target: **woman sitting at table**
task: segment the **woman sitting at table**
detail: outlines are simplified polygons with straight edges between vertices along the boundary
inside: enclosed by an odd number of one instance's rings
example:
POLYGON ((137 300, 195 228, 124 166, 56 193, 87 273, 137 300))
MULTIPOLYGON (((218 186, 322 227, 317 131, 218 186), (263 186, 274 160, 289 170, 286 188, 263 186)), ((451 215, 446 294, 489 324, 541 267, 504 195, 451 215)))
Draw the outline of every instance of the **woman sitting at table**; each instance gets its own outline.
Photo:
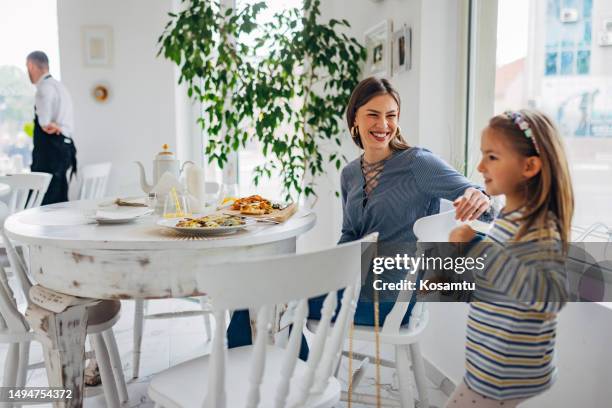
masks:
MULTIPOLYGON (((344 167, 341 174, 341 186, 343 209, 342 234, 338 244, 360 239, 373 231, 379 233, 379 242, 399 244, 416 242, 412 227, 417 219, 439 212, 441 198, 452 200, 456 210, 456 218, 464 221, 479 218, 489 207, 489 199, 479 188, 438 157, 426 149, 409 146, 404 139, 399 126, 400 96, 387 80, 370 77, 360 82, 352 93, 346 112, 347 123, 354 143, 364 151, 362 155, 344 167)), ((232 347, 251 343, 248 312, 236 312, 228 329, 228 345, 232 347)), ((373 303, 363 293, 357 305, 354 321, 358 325, 374 325, 373 303)), ((310 300, 310 318, 319 318, 323 297, 310 300)), ((381 325, 393 306, 393 302, 380 302, 379 321, 381 325)), ((405 272, 396 274, 384 273, 384 281, 399 281, 405 277, 405 272)), ((402 322, 407 324, 412 308, 412 303, 402 322)))
MULTIPOLYGON (((342 234, 338 243, 343 243, 359 239, 374 231, 379 233, 378 241, 383 243, 382 248, 393 252, 397 247, 408 251, 416 240, 413 230, 414 223, 419 218, 439 212, 441 198, 453 201, 456 211, 456 218, 464 221, 478 218, 489 209, 489 199, 480 189, 437 156, 423 148, 409 146, 402 135, 398 124, 401 104, 399 94, 386 79, 371 77, 360 82, 352 93, 346 112, 347 123, 354 143, 364 151, 362 155, 345 166, 341 174, 341 187, 343 207, 343 217, 342 234)), ((363 292, 356 309, 354 321, 357 325, 374 325, 373 303, 363 292)), ((386 271, 377 278, 387 282, 397 282, 405 278, 405 271, 386 271)), ((379 319, 381 326, 394 305, 394 301, 381 301, 379 319)), ((320 303, 324 299, 310 300, 311 319, 320 313, 320 303)), ((412 308, 413 300, 402 323, 407 324, 412 308)))

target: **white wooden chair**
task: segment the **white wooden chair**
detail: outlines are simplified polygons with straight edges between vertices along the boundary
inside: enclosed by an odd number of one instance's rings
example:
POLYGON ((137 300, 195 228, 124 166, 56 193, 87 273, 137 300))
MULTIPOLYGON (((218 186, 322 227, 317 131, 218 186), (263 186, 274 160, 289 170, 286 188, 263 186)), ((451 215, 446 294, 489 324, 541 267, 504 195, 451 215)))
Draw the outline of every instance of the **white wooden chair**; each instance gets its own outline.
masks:
MULTIPOLYGON (((188 361, 155 375, 149 386, 149 395, 158 407, 205 407, 209 408, 242 407, 331 407, 338 403, 340 396, 340 384, 333 374, 352 317, 360 286, 362 242, 356 241, 322 251, 297 255, 288 255, 245 262, 214 265, 200 272, 198 285, 206 289, 210 297, 215 319, 215 330, 211 355, 188 361), (255 345, 225 349, 226 310, 258 309, 255 345), (267 344, 274 306, 295 301, 297 305, 292 315, 293 329, 285 349, 267 344), (322 325, 315 335, 307 363, 298 359, 303 329, 308 311, 308 298, 327 294, 322 310, 322 325), (329 325, 337 304, 337 292, 341 289, 345 289, 341 307, 334 326, 329 325)), ((372 243, 376 238, 375 234, 363 240, 372 243)))
MULTIPOLYGON (((402 291, 399 295, 391 311, 386 317, 383 325, 380 329, 379 336, 380 343, 393 345, 395 350, 395 361, 380 359, 381 366, 395 368, 399 381, 400 403, 402 408, 410 408, 415 406, 411 385, 412 381, 411 367, 413 372, 419 398, 418 403, 419 408, 429 408, 429 401, 424 363, 419 342, 424 331, 428 325, 429 315, 425 303, 417 302, 414 307, 408 325, 402 325, 402 321, 408 309, 412 291, 402 291)), ((459 224, 455 219, 455 211, 449 201, 441 204, 442 213, 424 217, 416 221, 413 228, 414 233, 418 240, 419 250, 425 249, 423 245, 428 242, 447 242, 450 231, 459 224)), ((374 327, 355 325, 353 340, 376 342, 374 327)), ((357 387, 367 366, 363 362, 374 361, 373 357, 362 353, 353 353, 353 358, 362 361, 362 366, 353 373, 353 388, 357 387)), ((361 404, 375 404, 376 400, 373 396, 366 394, 352 393, 352 401, 361 404)), ((319 321, 308 321, 308 328, 315 328, 319 326, 319 321)), ((344 350, 343 355, 348 357, 349 353, 344 350)))
MULTIPOLYGON (((120 301, 103 301, 89 308, 90 323, 87 328, 87 333, 92 339, 94 353, 99 366, 107 407, 118 407, 124 402, 128 402, 128 395, 117 345, 112 328, 119 319, 120 315, 120 301)), ((27 322, 18 309, 3 268, 0 268, 0 342, 9 344, 8 350, 4 364, 3 387, 26 387, 27 370, 45 367, 43 363, 29 364, 30 342, 40 340, 44 347, 44 340, 39 338, 35 332, 31 331, 27 322)), ((16 252, 11 242, 2 229, 0 233, 4 239, 10 263, 21 284, 27 299, 31 283, 27 277, 25 263, 21 256, 16 252)), ((3 224, 5 219, 0 219, 3 224)))
MULTIPOLYGON (((132 361, 132 378, 139 378, 139 371, 142 346, 142 340, 144 328, 144 323, 145 319, 160 319, 189 317, 199 315, 203 316, 207 342, 212 339, 212 327, 210 317, 210 308, 208 296, 203 296, 198 298, 200 304, 201 310, 186 311, 170 313, 146 314, 148 300, 135 300, 134 315, 133 348, 132 361)), ((219 193, 220 189, 220 184, 216 182, 205 182, 205 192, 207 196, 213 196, 219 193)))
POLYGON ((0 183, 8 184, 11 188, 8 199, 6 200, 10 214, 27 209, 40 206, 52 178, 51 174, 39 172, 33 172, 31 173, 0 176, 0 183))
POLYGON ((440 202, 440 203, 439 213, 444 213, 448 211, 454 210, 454 207, 453 202, 445 199, 441 199, 440 202))
MULTIPOLYGON (((10 186, 11 190, 7 197, 3 197, 2 201, 7 202, 7 216, 23 210, 40 206, 52 178, 51 174, 39 172, 33 172, 31 173, 0 176, 0 182, 10 186)), ((4 244, 0 237, 0 250, 4 251, 4 244)), ((0 230, 3 230, 4 222, 0 223, 0 230)), ((12 278, 12 271, 8 270, 8 276, 12 278)), ((7 263, 0 266, 1 267, 8 267, 7 263)))
POLYGON ((106 188, 112 165, 109 161, 104 163, 92 164, 83 166, 79 171, 79 175, 80 181, 78 197, 79 200, 92 199, 99 199, 104 197, 106 193, 106 188))

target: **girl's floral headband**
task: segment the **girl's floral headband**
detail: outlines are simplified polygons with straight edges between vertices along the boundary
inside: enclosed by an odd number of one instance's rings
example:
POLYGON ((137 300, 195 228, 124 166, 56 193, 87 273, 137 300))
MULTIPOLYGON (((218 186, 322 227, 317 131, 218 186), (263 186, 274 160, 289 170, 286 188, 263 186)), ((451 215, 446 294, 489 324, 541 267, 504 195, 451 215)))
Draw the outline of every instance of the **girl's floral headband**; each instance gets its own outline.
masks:
POLYGON ((507 111, 503 114, 505 114, 507 118, 511 120, 515 124, 516 124, 523 133, 525 137, 531 140, 538 155, 540 155, 540 151, 535 137, 531 128, 529 124, 521 114, 520 112, 514 111, 507 111))

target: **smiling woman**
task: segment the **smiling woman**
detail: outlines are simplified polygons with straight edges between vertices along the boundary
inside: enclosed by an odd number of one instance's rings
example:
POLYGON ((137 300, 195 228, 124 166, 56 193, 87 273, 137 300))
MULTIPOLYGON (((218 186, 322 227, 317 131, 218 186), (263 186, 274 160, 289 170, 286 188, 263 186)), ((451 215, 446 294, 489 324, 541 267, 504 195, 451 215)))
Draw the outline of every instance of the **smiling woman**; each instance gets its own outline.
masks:
MULTIPOLYGON (((360 82, 353 92, 348 105, 346 116, 353 140, 364 151, 363 155, 345 166, 341 175, 343 214, 342 234, 338 243, 353 241, 373 232, 379 232, 379 242, 400 244, 403 251, 410 251, 416 241, 413 228, 416 219, 439 212, 441 198, 454 201, 458 219, 473 219, 481 217, 489 207, 489 200, 479 187, 473 184, 446 163, 426 149, 409 146, 401 134, 398 124, 401 107, 399 94, 386 79, 371 77, 360 82)), ((355 314, 355 324, 375 326, 372 300, 361 294, 355 314)), ((380 276, 381 284, 399 283, 405 278, 405 272, 395 270, 380 276)), ((378 324, 383 324, 396 299, 386 299, 380 305, 378 324)), ((414 298, 404 318, 403 325, 408 322, 414 303, 414 298)), ((315 299, 311 301, 312 310, 316 310, 321 299, 315 299)))
POLYGON ((341 180, 344 214, 341 242, 351 241, 372 231, 381 232, 381 240, 400 242, 416 240, 411 227, 418 218, 438 212, 440 198, 455 200, 464 193, 464 198, 456 201, 458 217, 464 219, 478 218, 488 209, 489 201, 485 195, 454 169, 426 149, 410 147, 403 137, 398 122, 401 109, 401 102, 399 94, 386 79, 371 77, 360 82, 353 92, 347 106, 346 117, 353 141, 365 151, 360 158, 350 163, 343 169, 341 180), (410 214, 405 218, 407 210, 410 214))

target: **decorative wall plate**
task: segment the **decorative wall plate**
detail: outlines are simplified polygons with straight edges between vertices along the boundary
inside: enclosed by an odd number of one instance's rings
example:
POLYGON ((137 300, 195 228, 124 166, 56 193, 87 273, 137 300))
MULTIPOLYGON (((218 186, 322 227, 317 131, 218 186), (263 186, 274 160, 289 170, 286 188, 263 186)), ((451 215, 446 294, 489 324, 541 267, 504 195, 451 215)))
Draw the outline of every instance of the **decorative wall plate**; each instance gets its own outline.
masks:
POLYGON ((110 93, 107 85, 99 84, 94 87, 92 91, 92 95, 97 102, 99 102, 103 103, 107 101, 110 93))

